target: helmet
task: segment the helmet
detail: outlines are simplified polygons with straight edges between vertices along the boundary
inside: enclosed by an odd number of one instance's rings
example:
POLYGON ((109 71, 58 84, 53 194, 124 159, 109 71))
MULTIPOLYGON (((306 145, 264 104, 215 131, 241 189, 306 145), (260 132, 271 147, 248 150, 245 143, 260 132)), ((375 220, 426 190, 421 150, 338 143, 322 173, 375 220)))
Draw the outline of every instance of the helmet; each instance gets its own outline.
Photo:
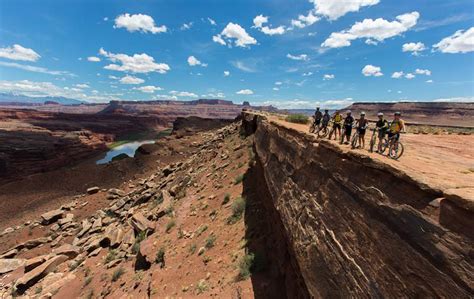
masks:
POLYGON ((396 116, 401 116, 401 112, 398 112, 398 111, 393 114, 396 116))
POLYGON ((383 116, 385 115, 381 112, 380 112, 376 115, 379 116, 383 116))
POLYGON ((361 116, 365 116, 365 112, 362 111, 360 114, 361 116))
POLYGON ((345 113, 350 114, 351 114, 351 110, 349 110, 345 113))
POLYGON ((316 110, 319 110, 320 108, 321 107, 316 107, 316 110))
POLYGON ((330 110, 326 109, 325 108, 325 112, 328 112, 330 110))

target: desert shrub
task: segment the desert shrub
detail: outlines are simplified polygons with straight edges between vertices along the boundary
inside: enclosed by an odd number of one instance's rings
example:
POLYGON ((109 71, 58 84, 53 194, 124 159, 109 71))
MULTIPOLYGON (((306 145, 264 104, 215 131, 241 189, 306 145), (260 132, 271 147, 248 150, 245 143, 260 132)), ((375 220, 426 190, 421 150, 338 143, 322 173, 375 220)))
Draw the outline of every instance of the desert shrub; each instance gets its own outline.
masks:
POLYGON ((122 267, 120 267, 114 271, 112 275, 112 279, 111 277, 112 282, 114 282, 118 280, 125 272, 124 268, 122 267))
POLYGON ((230 200, 230 196, 231 197, 229 193, 226 193, 224 197, 224 199, 222 203, 222 205, 223 205, 227 204, 230 200))
POLYGON ((206 249, 210 249, 210 248, 214 247, 215 243, 217 237, 213 234, 210 234, 206 240, 205 243, 205 247, 206 249))
POLYGON ((196 290, 197 294, 201 294, 209 289, 208 288, 208 287, 204 279, 200 280, 196 286, 196 290))
POLYGON ((113 249, 111 250, 110 250, 105 259, 105 262, 106 264, 116 259, 117 253, 117 251, 113 249))
POLYGON ((189 251, 191 254, 195 254, 196 250, 197 250, 197 246, 196 244, 192 244, 191 246, 190 244, 189 251))
POLYGON ((303 114, 291 114, 286 117, 285 120, 289 122, 303 124, 307 124, 309 121, 309 117, 303 114))
POLYGON ((232 224, 237 222, 237 221, 241 219, 242 215, 245 210, 246 205, 246 201, 244 198, 240 197, 239 197, 235 199, 232 205, 232 215, 227 219, 228 224, 232 224))
POLYGON ((244 174, 241 174, 237 176, 234 180, 234 185, 236 185, 242 182, 244 178, 244 174))
POLYGON ((167 223, 166 228, 166 232, 168 233, 176 224, 175 220, 173 219, 172 219, 167 223))
POLYGON ((255 257, 253 253, 247 253, 239 259, 238 266, 237 264, 239 273, 237 278, 239 279, 237 280, 243 280, 248 279, 251 275, 251 271, 254 261, 255 257))
POLYGON ((198 237, 204 232, 208 229, 208 226, 204 224, 205 225, 201 225, 196 231, 196 236, 198 237))
POLYGON ((159 264, 162 269, 165 265, 165 251, 164 247, 160 247, 160 248, 157 253, 155 259, 155 263, 159 264))

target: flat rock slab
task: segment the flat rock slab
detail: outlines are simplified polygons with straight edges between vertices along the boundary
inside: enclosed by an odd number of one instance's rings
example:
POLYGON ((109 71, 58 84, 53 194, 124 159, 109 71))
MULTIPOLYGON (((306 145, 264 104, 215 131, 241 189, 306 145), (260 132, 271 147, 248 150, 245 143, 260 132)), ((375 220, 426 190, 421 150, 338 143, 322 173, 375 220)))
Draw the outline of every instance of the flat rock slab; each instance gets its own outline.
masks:
POLYGON ((100 190, 100 188, 96 186, 94 187, 88 188, 87 191, 88 194, 94 194, 99 192, 100 190))
POLYGON ((21 267, 25 264, 25 260, 23 259, 0 259, 0 275, 3 274, 13 271, 21 267))
POLYGON ((63 217, 64 211, 60 209, 56 209, 58 210, 53 210, 48 212, 41 215, 41 221, 43 225, 46 225, 54 222, 59 219, 63 217))

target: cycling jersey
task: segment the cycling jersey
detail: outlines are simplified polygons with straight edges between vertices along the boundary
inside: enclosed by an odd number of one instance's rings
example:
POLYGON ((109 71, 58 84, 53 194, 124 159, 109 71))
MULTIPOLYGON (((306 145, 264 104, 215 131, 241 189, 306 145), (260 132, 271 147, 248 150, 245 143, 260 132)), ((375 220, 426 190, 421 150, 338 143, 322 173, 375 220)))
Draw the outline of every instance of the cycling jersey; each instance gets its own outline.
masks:
POLYGON ((391 133, 395 134, 400 132, 404 126, 404 124, 403 120, 399 119, 400 120, 393 120, 390 125, 389 130, 391 133))
POLYGON ((368 124, 368 120, 364 118, 365 119, 359 119, 358 122, 358 128, 360 129, 364 129, 366 128, 368 124))
POLYGON ((329 123, 330 119, 330 115, 326 113, 323 115, 323 116, 322 120, 323 124, 327 125, 329 123))
POLYGON ((322 114, 321 111, 316 111, 314 115, 315 119, 316 120, 320 120, 322 118, 322 114))
POLYGON ((380 120, 379 119, 376 123, 376 128, 378 128, 380 130, 385 130, 387 129, 389 125, 388 126, 388 121, 384 119, 380 120))
POLYGON ((342 123, 343 119, 342 115, 340 114, 335 114, 333 118, 335 123, 339 124, 342 123))
POLYGON ((354 118, 351 116, 347 116, 344 120, 344 126, 348 126, 352 127, 353 121, 354 123, 354 118))

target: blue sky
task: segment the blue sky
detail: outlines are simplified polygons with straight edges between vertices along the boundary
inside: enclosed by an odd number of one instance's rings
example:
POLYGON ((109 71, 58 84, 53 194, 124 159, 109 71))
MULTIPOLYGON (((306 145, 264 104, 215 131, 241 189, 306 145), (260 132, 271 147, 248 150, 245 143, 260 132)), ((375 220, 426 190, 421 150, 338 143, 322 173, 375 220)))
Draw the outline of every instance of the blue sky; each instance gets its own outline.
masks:
POLYGON ((316 105, 332 107, 342 106, 355 101, 393 101, 406 100, 429 101, 474 101, 474 2, 461 0, 455 1, 423 0, 413 1, 367 0, 222 1, 175 1, 121 0, 99 1, 4 0, 0 2, 0 91, 36 96, 48 95, 69 97, 94 102, 105 102, 118 99, 128 100, 222 98, 238 103, 246 100, 254 104, 272 104, 282 108, 310 108, 316 105))

